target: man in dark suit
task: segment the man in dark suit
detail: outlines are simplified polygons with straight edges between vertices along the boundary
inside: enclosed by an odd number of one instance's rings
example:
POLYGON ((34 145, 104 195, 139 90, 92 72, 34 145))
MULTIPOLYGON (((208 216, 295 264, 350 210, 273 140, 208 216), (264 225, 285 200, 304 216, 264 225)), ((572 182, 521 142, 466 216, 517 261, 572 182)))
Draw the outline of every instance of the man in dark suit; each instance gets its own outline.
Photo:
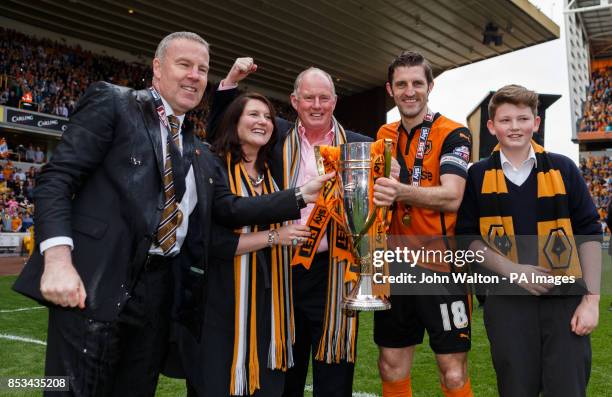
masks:
POLYGON ((15 290, 50 306, 45 375, 69 377, 70 395, 153 395, 166 349, 176 267, 186 270, 181 278, 198 286, 207 261, 211 213, 220 222, 232 227, 248 224, 270 223, 299 217, 299 208, 316 198, 322 179, 299 189, 251 199, 234 197, 225 185, 213 179, 212 157, 207 147, 195 139, 191 126, 184 122, 185 113, 199 105, 206 87, 209 64, 208 44, 198 34, 177 31, 160 41, 153 62, 153 88, 139 91, 102 82, 93 84, 84 95, 49 163, 43 168, 35 191, 37 248, 14 286, 15 290))
MULTIPOLYGON (((342 288, 328 289, 328 285, 336 285, 344 280, 344 268, 335 261, 333 253, 336 233, 332 232, 333 224, 329 227, 318 246, 312 247, 316 252, 309 269, 299 265, 293 268, 293 296, 295 319, 295 342, 293 352, 294 366, 288 370, 285 382, 284 396, 303 396, 310 356, 313 360, 313 396, 352 396, 352 385, 356 352, 349 347, 353 340, 356 344, 357 317, 348 317, 340 308, 342 288), (326 318, 342 318, 338 321, 326 321, 326 318)), ((275 121, 281 134, 273 154, 272 173, 278 185, 288 189, 317 174, 314 152, 314 145, 337 145, 347 142, 371 141, 371 138, 343 129, 333 116, 337 99, 332 78, 329 74, 319 68, 308 68, 297 76, 290 102, 299 115, 295 123, 277 117, 275 121)), ((237 84, 257 69, 252 58, 238 58, 215 94, 211 108, 207 141, 212 142, 221 131, 215 131, 215 127, 223 111, 238 94, 237 84)), ((299 222, 305 224, 314 206, 308 206, 302 210, 299 222)))

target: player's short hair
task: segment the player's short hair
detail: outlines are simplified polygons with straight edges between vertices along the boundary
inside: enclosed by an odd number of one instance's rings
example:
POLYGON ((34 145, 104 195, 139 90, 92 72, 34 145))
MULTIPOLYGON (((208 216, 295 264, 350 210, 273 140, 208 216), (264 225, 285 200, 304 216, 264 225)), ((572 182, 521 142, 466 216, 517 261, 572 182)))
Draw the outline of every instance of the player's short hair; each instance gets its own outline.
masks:
POLYGON ((196 33, 183 31, 181 32, 174 32, 164 37, 159 43, 155 52, 155 57, 163 61, 167 49, 172 41, 180 39, 190 40, 201 44, 209 51, 209 43, 196 33))
POLYGON ((404 51, 394 59, 388 68, 388 81, 392 86, 394 72, 397 68, 402 67, 422 66, 424 70, 426 77, 428 85, 432 83, 434 79, 433 74, 432 67, 422 54, 412 51, 404 51))
POLYGON ((537 116, 538 98, 538 94, 522 86, 514 84, 510 84, 503 87, 496 91, 489 102, 488 107, 489 119, 494 120, 497 108, 506 103, 518 106, 527 106, 531 109, 534 116, 537 116))

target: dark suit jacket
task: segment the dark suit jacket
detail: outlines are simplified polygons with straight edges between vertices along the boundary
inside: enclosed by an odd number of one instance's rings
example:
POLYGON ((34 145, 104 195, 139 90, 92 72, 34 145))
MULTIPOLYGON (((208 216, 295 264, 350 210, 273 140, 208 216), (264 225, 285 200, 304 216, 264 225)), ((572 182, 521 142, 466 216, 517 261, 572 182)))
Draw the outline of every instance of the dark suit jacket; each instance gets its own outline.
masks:
MULTIPOLYGON (((84 283, 87 294, 86 307, 83 314, 99 321, 111 321, 115 319, 128 299, 146 257, 161 217, 163 205, 162 182, 163 163, 160 125, 151 94, 146 90, 138 91, 101 82, 91 85, 80 101, 67 129, 51 160, 43 169, 39 177, 35 193, 36 249, 14 285, 15 290, 46 304, 39 289, 44 260, 39 251, 40 242, 55 236, 69 236, 74 240, 73 262, 84 283)), ((272 195, 246 199, 233 196, 225 183, 214 179, 211 153, 206 145, 196 140, 193 164, 198 200, 196 221, 191 219, 187 240, 198 255, 191 255, 185 266, 196 260, 192 266, 203 268, 207 263, 211 214, 219 222, 231 228, 247 224, 270 223, 299 217, 299 211, 293 191, 289 190, 272 195), (202 238, 191 239, 196 231, 202 238)), ((190 129, 186 124, 183 131, 190 129)))
MULTIPOLYGON (((216 130, 217 124, 218 126, 225 110, 229 105, 239 94, 238 89, 217 90, 214 94, 211 106, 207 127, 207 141, 213 143, 217 136, 220 132, 216 130)), ((294 127, 294 123, 276 116, 275 121, 279 134, 277 142, 272 152, 272 156, 270 168, 274 178, 280 188, 284 187, 283 156, 283 147, 286 139, 294 127)), ((371 142, 373 138, 345 129, 347 142, 371 142)))

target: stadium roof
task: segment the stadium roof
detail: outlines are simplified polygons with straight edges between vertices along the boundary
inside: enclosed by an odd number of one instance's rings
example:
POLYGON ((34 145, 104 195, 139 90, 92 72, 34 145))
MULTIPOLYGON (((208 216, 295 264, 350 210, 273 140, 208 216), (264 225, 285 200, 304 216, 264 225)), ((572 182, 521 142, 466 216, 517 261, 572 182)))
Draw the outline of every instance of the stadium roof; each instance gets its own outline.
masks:
POLYGON ((329 72, 335 80, 338 93, 346 96, 384 85, 387 64, 404 49, 413 49, 422 52, 432 64, 436 73, 558 38, 560 28, 527 0, 354 0, 314 1, 232 0, 219 1, 109 0, 92 1, 74 0, 58 2, 9 0, 0 2, 0 15, 62 34, 148 57, 152 56, 159 39, 170 31, 187 30, 198 32, 211 43, 211 73, 223 77, 237 56, 253 56, 261 70, 247 82, 268 94, 286 96, 292 89, 293 81, 298 72, 309 66, 317 66, 329 72), (482 44, 486 25, 496 27, 503 40, 502 45, 482 44))
POLYGON ((596 58, 612 58, 612 1, 588 0, 571 0, 565 10, 566 13, 570 12, 577 13, 586 31, 586 35, 589 41, 591 57, 596 58))

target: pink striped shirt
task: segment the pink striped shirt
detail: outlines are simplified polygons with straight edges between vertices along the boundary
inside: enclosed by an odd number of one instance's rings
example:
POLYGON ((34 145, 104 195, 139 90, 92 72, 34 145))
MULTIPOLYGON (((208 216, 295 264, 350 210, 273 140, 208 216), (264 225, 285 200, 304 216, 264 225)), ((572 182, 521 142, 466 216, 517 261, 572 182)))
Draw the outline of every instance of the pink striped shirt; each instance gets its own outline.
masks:
MULTIPOLYGON (((301 149, 299 170, 297 178, 296 186, 301 186, 314 177, 318 176, 314 151, 314 147, 318 145, 333 145, 334 132, 333 127, 321 138, 316 141, 311 142, 305 128, 299 121, 298 126, 298 132, 300 139, 300 145, 301 149)), ((301 210, 301 219, 297 223, 302 224, 306 224, 311 213, 314 207, 314 203, 311 203, 301 210)), ((316 253, 328 251, 328 243, 326 233, 322 239, 316 253)))

